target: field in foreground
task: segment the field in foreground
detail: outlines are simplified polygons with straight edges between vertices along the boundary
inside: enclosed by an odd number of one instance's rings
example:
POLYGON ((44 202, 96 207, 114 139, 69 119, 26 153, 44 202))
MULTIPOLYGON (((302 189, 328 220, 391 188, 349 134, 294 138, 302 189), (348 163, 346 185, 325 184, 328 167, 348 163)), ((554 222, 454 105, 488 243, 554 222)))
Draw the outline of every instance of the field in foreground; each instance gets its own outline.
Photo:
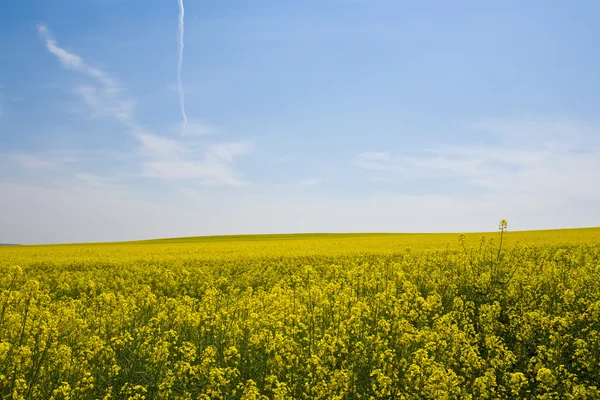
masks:
POLYGON ((600 228, 505 233, 500 247, 500 234, 470 234, 463 236, 447 234, 284 235, 171 239, 129 243, 0 247, 0 398, 29 399, 173 399, 216 398, 239 399, 357 399, 380 398, 411 399, 489 399, 493 398, 600 399, 600 228))

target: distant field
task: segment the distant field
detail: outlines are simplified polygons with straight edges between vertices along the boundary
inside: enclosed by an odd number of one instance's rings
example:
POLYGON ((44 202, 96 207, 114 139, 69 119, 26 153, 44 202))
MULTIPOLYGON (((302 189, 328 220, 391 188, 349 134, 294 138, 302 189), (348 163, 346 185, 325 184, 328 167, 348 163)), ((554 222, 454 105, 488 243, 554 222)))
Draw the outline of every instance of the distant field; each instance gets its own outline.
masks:
POLYGON ((0 248, 0 398, 29 399, 198 399, 367 399, 371 398, 430 399, 539 398, 600 399, 600 228, 566 230, 456 234, 319 234, 192 237, 131 242, 32 246, 4 246, 0 248))
MULTIPOLYGON (((35 262, 58 263, 63 259, 75 259, 120 262, 123 257, 150 258, 159 256, 164 260, 192 260, 275 256, 356 254, 361 253, 393 253, 409 248, 416 250, 426 250, 445 249, 458 250, 461 246, 458 240, 459 233, 355 233, 349 234, 339 233, 323 234, 249 235, 205 236, 122 242, 71 244, 59 245, 34 245, 3 248, 0 254, 0 265, 25 265, 35 262)), ((600 228, 569 229, 507 232, 504 239, 507 247, 517 242, 523 245, 538 245, 579 244, 600 242, 600 228)), ((477 244, 482 237, 489 238, 498 238, 498 232, 465 233, 468 244, 477 244)))

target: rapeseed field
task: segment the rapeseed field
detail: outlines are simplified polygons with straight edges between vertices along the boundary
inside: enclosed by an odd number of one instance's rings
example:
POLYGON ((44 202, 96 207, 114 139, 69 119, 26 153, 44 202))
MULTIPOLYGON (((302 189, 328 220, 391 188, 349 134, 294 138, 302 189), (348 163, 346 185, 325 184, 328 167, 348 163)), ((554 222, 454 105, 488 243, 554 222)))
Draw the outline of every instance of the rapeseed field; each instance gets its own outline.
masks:
POLYGON ((0 399, 553 399, 600 399, 600 228, 506 233, 505 220, 495 234, 351 234, 235 236, 170 239, 141 242, 45 246, 12 246, 0 248, 0 399))

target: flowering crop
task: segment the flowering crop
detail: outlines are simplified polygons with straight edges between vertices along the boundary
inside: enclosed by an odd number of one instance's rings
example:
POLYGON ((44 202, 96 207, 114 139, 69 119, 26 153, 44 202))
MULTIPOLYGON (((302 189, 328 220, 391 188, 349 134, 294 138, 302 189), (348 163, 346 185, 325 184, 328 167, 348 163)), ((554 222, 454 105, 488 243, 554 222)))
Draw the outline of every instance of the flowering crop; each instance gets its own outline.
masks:
POLYGON ((195 238, 124 243, 0 248, 0 399, 345 399, 494 399, 498 398, 579 399, 600 398, 600 229, 507 233, 504 219, 497 234, 345 235, 298 235, 195 238))

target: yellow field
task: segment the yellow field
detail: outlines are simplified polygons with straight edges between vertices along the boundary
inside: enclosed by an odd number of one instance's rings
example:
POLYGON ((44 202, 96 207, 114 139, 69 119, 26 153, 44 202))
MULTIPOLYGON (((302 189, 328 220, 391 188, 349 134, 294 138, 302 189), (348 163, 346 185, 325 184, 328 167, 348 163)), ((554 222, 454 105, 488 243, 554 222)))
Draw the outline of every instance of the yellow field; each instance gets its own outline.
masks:
POLYGON ((164 399, 212 398, 341 399, 393 398, 399 399, 568 398, 600 398, 600 228, 520 232, 468 234, 459 240, 459 234, 334 234, 233 236, 168 239, 142 242, 0 247, 0 398, 35 399, 159 398, 164 399))

